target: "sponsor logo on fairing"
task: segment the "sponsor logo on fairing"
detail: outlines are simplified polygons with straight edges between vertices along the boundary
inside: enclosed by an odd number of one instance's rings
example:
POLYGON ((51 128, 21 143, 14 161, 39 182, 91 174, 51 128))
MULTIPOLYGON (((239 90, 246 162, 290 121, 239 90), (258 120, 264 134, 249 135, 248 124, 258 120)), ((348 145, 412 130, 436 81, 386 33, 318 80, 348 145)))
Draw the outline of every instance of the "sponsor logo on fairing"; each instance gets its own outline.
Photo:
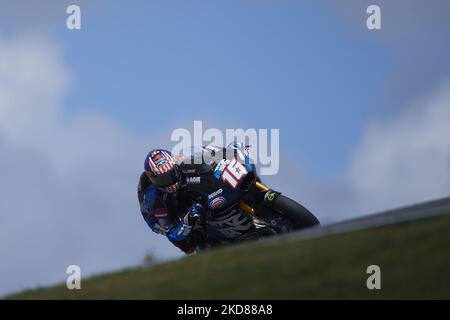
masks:
POLYGON ((269 201, 273 201, 275 199, 275 195, 277 195, 273 192, 271 192, 271 193, 267 195, 267 200, 269 201))
POLYGON ((198 176, 196 177, 188 177, 186 178, 186 182, 189 184, 200 184, 201 180, 202 179, 198 176))
POLYGON ((223 197, 220 197, 213 199, 210 203, 209 207, 212 209, 217 209, 221 207, 226 203, 226 199, 223 197))
POLYGON ((211 199, 215 197, 223 192, 223 191, 222 187, 221 189, 219 189, 216 191, 212 193, 208 196, 208 199, 211 199))

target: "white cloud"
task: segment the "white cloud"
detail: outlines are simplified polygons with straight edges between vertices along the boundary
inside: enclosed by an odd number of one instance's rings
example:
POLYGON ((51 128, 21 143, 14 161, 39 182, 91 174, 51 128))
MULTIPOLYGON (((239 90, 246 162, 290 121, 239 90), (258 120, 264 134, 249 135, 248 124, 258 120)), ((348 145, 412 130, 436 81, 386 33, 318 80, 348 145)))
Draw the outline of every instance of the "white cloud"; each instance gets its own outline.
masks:
POLYGON ((379 210, 450 195, 450 82, 447 82, 429 97, 417 102, 405 110, 395 121, 377 121, 369 124, 361 142, 352 156, 347 178, 349 183, 358 192, 357 197, 361 207, 365 210, 379 210))
POLYGON ((96 114, 80 114, 68 120, 63 118, 62 100, 70 82, 70 74, 62 61, 57 47, 48 39, 36 36, 26 36, 7 39, 0 38, 0 254, 2 258, 0 265, 0 294, 38 285, 64 280, 66 267, 70 264, 79 264, 84 275, 122 267, 139 262, 146 250, 151 249, 161 258, 179 256, 178 250, 165 239, 149 230, 139 212, 136 193, 137 179, 141 170, 143 154, 149 142, 127 135, 114 123, 104 116, 96 114))

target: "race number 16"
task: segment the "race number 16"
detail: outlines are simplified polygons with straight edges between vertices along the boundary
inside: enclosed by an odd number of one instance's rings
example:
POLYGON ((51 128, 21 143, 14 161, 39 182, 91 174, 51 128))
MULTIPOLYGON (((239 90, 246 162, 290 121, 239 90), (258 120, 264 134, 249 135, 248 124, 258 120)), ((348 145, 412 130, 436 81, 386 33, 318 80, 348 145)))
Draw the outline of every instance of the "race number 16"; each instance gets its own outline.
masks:
POLYGON ((222 175, 222 179, 223 181, 228 183, 231 187, 236 188, 238 185, 243 176, 246 175, 247 171, 245 167, 239 162, 234 158, 230 163, 225 169, 222 175))

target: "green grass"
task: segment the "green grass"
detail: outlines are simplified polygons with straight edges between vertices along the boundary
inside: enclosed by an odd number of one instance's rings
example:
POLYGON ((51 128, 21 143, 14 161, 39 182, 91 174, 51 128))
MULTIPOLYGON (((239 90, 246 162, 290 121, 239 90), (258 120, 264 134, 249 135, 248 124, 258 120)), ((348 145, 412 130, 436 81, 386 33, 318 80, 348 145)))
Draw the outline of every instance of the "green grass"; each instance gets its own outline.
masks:
POLYGON ((285 241, 270 245, 258 243, 247 246, 214 250, 169 263, 158 265, 148 269, 133 269, 83 280, 81 290, 68 291, 65 285, 25 292, 9 297, 16 299, 320 299, 383 299, 450 298, 450 216, 412 222, 307 240, 285 241), (382 290, 368 290, 366 286, 366 267, 373 264, 380 265, 382 290))

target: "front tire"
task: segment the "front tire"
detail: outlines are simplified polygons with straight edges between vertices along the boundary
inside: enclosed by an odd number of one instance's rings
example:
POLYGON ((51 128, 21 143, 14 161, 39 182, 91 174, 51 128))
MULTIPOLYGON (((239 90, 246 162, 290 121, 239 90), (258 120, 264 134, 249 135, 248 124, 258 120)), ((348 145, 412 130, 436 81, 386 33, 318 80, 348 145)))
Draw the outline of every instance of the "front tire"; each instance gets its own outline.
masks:
POLYGON ((280 193, 275 200, 272 206, 272 208, 285 218, 291 223, 294 230, 304 229, 315 226, 320 224, 319 220, 307 209, 303 206, 295 201, 281 194, 280 193))

